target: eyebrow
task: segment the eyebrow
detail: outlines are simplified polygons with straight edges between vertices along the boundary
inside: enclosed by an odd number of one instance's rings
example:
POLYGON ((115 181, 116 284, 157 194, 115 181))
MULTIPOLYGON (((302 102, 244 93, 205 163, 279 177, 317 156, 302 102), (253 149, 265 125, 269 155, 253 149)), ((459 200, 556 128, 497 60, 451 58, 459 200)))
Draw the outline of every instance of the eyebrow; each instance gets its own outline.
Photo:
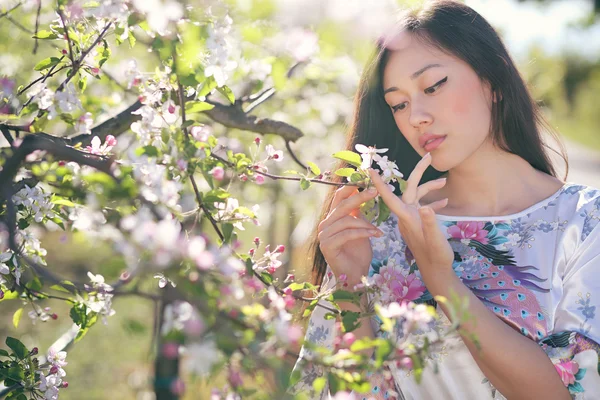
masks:
MULTIPOLYGON (((438 67, 442 67, 442 65, 440 64, 428 64, 411 75, 410 78, 412 80, 416 79, 418 77, 426 71, 431 68, 438 67)), ((384 91, 384 97, 387 93, 398 90, 398 88, 396 87, 390 87, 384 91)))

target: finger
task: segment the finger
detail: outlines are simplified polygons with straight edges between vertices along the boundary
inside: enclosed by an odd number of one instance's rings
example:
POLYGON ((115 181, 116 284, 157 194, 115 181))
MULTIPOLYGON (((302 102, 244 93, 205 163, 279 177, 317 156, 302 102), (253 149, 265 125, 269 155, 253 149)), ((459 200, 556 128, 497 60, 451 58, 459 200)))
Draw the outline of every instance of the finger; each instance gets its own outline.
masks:
POLYGON ((411 173, 407 181, 407 186, 405 191, 402 196, 402 200, 407 204, 417 204, 417 191, 418 185, 425 171, 431 162, 431 155, 429 152, 423 156, 423 157, 417 164, 411 173))
POLYGON ((353 193, 357 191, 357 187, 353 186, 345 185, 335 191, 331 206, 330 207, 330 211, 334 209, 338 206, 340 202, 352 195, 353 193))
POLYGON ((323 241, 321 241, 319 246, 321 250, 324 254, 332 252, 333 253, 337 251, 346 244, 350 241, 369 237, 375 234, 370 230, 364 229, 358 228, 360 229, 351 229, 345 230, 327 238, 323 241))
POLYGON ((433 190, 435 190, 439 189, 445 185, 447 179, 445 178, 438 178, 440 179, 433 180, 425 183, 421 185, 417 188, 417 194, 416 198, 417 202, 428 193, 433 190))
POLYGON ((438 244, 446 242, 447 240, 439 226, 435 217, 435 213, 433 209, 429 208, 429 206, 419 208, 419 213, 423 222, 423 233, 425 241, 430 245, 432 250, 435 250, 438 244))
POLYGON ((364 203, 377 196, 377 189, 373 191, 367 190, 360 192, 358 192, 351 196, 342 200, 335 209, 333 209, 323 222, 319 225, 319 229, 323 230, 334 222, 347 215, 351 214, 355 210, 359 208, 362 203, 364 203))
POLYGON ((376 171, 372 169, 369 169, 369 174, 373 183, 379 194, 384 202, 392 212, 399 216, 404 214, 405 210, 405 205, 401 199, 394 194, 394 193, 387 185, 376 171))
POLYGON ((319 241, 325 240, 330 237, 335 235, 340 232, 344 230, 351 229, 362 229, 373 230, 377 231, 381 235, 383 235, 383 232, 379 230, 376 226, 361 219, 354 217, 350 216, 346 216, 336 221, 329 226, 324 228, 318 235, 319 241))
POLYGON ((444 198, 446 199, 439 200, 431 203, 426 206, 427 207, 428 207, 435 211, 438 211, 443 208, 448 204, 448 198, 444 198))

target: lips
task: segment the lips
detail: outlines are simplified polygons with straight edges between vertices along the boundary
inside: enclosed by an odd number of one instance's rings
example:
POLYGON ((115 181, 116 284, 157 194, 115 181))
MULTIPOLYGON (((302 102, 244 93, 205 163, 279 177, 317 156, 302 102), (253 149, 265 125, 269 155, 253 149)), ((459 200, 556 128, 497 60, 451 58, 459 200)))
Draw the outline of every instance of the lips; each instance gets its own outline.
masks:
POLYGON ((447 135, 436 135, 428 133, 427 133, 419 137, 419 146, 420 144, 421 148, 425 148, 426 142, 445 137, 447 135))

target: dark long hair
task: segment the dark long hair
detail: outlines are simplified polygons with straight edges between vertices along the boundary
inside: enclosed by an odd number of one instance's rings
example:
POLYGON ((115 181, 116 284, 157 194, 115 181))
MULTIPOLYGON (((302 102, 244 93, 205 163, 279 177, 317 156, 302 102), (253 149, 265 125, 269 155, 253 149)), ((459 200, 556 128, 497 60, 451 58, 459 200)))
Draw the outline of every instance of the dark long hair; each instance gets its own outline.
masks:
MULTIPOLYGON (((568 171, 568 160, 564 146, 559 136, 545 120, 541 110, 531 96, 524 81, 499 36, 490 24, 474 10, 459 2, 443 0, 427 3, 423 8, 406 12, 399 21, 393 32, 408 31, 416 39, 465 61, 477 74, 482 82, 488 82, 499 100, 492 103, 490 132, 492 141, 498 148, 521 157, 537 169, 555 177, 557 173, 548 155, 547 150, 555 151, 542 140, 542 129, 551 134, 560 147, 560 155, 566 163, 565 181, 568 171)), ((389 159, 396 162, 404 176, 408 177, 421 157, 409 143, 398 129, 390 109, 384 99, 382 80, 384 70, 390 54, 385 39, 380 39, 372 56, 362 74, 354 101, 354 116, 348 132, 345 148, 352 151, 357 143, 389 149, 389 159)), ((312 282, 320 286, 326 270, 326 261, 320 250, 316 226, 311 238, 309 253, 313 254, 312 282)), ((336 187, 332 187, 326 198, 318 222, 322 221, 329 211, 336 187)), ((420 184, 437 178, 445 172, 429 167, 424 174, 420 184)), ((344 162, 339 162, 336 168, 348 167, 344 162)), ((335 176, 335 180, 342 184, 342 178, 335 176)), ((396 195, 401 194, 396 184, 396 195)))

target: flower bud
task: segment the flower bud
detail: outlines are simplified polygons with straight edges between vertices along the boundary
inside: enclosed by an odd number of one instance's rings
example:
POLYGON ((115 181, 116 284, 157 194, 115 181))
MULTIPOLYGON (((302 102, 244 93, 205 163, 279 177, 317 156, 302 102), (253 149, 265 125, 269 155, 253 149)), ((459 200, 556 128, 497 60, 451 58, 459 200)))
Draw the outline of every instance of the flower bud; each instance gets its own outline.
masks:
POLYGON ((38 347, 34 347, 31 351, 30 354, 33 356, 37 355, 39 350, 38 351, 38 347))
POLYGON ((109 146, 116 146, 117 144, 117 139, 112 135, 107 135, 105 140, 105 144, 109 146))
POLYGON ((253 241, 256 246, 259 246, 260 244, 260 239, 259 237, 255 237, 253 241))
POLYGON ((123 271, 121 274, 119 279, 122 281, 127 282, 130 280, 131 276, 131 274, 127 271, 123 271))
POLYGON ((284 245, 280 245, 276 248, 275 252, 278 253, 283 253, 285 251, 285 247, 284 245))
POLYGON ((261 139, 258 137, 257 136, 254 140, 255 144, 258 145, 261 143, 261 139))
POLYGON ((255 249, 253 248, 248 251, 250 252, 248 252, 250 256, 254 256, 255 253, 255 249))
POLYGON ((53 320, 57 320, 58 319, 58 315, 55 313, 54 312, 51 316, 51 317, 53 320))
POLYGON ((49 374, 56 374, 58 371, 58 366, 54 365, 50 368, 49 374))
POLYGON ((356 340, 356 339, 355 335, 351 332, 347 332, 349 333, 344 334, 342 338, 342 339, 346 346, 350 347, 356 340))
POLYGON ((67 388, 69 385, 67 381, 63 381, 61 386, 63 387, 61 388, 67 388))
POLYGON ((3 292, 0 288, 0 299, 1 301, 4 297, 4 290, 3 292))
POLYGON ((255 179, 255 181, 258 185, 262 185, 265 181, 265 180, 264 176, 260 175, 257 175, 255 179))

